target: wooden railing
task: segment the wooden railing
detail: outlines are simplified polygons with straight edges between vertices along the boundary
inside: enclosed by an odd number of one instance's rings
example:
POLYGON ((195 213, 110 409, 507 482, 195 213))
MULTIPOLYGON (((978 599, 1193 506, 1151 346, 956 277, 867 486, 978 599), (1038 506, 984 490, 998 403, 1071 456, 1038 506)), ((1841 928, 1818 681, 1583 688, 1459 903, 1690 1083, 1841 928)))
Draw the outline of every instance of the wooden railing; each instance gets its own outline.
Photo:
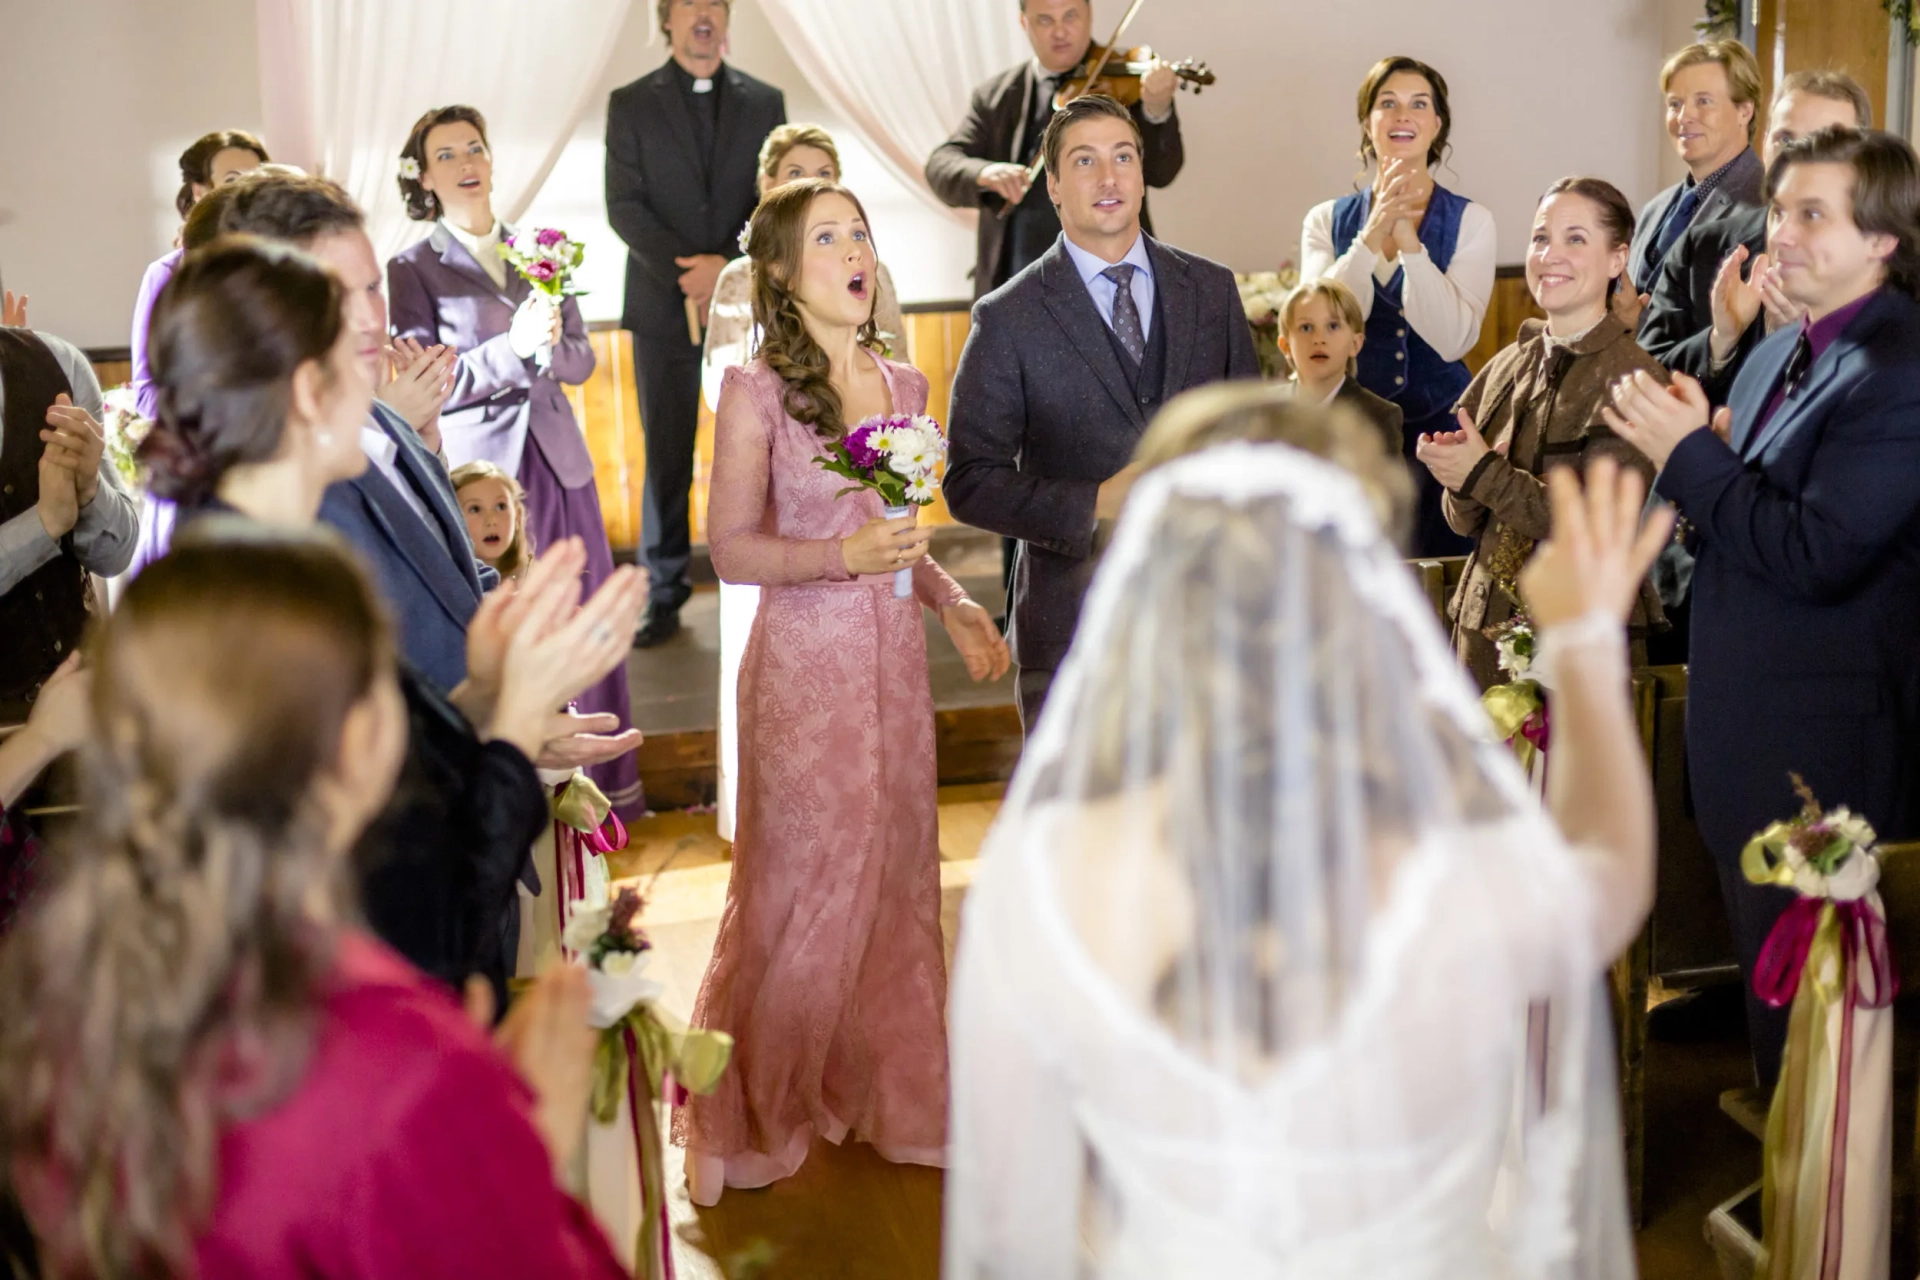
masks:
MULTIPOLYGON (((596 486, 610 543, 617 551, 632 552, 641 541, 641 501, 645 472, 644 433, 635 379, 631 335, 610 325, 594 325, 590 335, 596 358, 595 372, 584 385, 566 389, 596 464, 596 486)), ((947 308, 918 309, 905 315, 910 360, 930 381, 927 413, 944 424, 949 419, 952 382, 970 326, 970 312, 953 303, 947 308)), ((1475 371, 1512 339, 1523 319, 1541 314, 1528 294, 1519 268, 1501 268, 1479 343, 1466 359, 1475 371)), ((713 415, 703 402, 697 434, 691 507, 693 543, 704 545, 707 496, 713 462, 713 415)), ((125 348, 91 352, 103 388, 127 382, 132 372, 125 348)), ((921 513, 923 522, 942 526, 954 522, 942 498, 921 513)))

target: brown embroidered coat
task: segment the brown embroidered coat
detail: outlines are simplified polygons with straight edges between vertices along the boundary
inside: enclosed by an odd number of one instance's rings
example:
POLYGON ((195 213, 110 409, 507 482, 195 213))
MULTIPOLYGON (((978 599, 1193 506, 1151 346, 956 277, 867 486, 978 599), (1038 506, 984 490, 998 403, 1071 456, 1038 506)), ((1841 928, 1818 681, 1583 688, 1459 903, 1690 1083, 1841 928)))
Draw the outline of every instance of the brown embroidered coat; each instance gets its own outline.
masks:
MULTIPOLYGON (((1514 616, 1517 577, 1536 544, 1550 535, 1550 507, 1543 478, 1549 466, 1572 465, 1583 472, 1589 460, 1607 455, 1653 479, 1652 462, 1613 432, 1600 415, 1611 382, 1635 370, 1646 370, 1666 383, 1666 371, 1637 344, 1630 330, 1609 315, 1574 343, 1548 350, 1545 323, 1530 319, 1522 327, 1517 341, 1497 354, 1475 378, 1458 403, 1473 418, 1489 446, 1507 445, 1506 454, 1488 453, 1458 489, 1444 494, 1445 517, 1455 531, 1478 539, 1449 608, 1457 650, 1483 688, 1503 682, 1494 645, 1483 633, 1514 616)), ((1639 643, 1648 630, 1667 626, 1652 586, 1644 584, 1630 621, 1630 634, 1639 643)))

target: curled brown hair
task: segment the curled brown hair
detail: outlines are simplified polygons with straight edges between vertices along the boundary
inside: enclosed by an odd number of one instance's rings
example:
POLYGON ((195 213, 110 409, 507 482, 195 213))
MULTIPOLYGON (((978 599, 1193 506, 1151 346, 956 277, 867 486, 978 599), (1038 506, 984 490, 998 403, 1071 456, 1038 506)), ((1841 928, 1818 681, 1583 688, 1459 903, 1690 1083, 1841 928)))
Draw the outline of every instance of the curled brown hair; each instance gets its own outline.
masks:
MULTIPOLYGON (((1568 176, 1556 181, 1542 195, 1536 205, 1536 212, 1547 200, 1563 194, 1575 195, 1586 199, 1598 209, 1600 227, 1607 233, 1613 248, 1631 244, 1637 220, 1631 205, 1617 187, 1603 179, 1583 176, 1568 176)), ((1610 305, 1624 278, 1628 278, 1628 269, 1623 268, 1622 274, 1614 276, 1608 285, 1607 298, 1610 305)))
POLYGON ((331 931, 315 915, 347 906, 346 857, 320 797, 349 713, 393 665, 386 626, 364 577, 330 540, 212 517, 184 533, 168 556, 141 574, 92 640, 93 740, 83 756, 88 807, 58 879, 0 955, 0 1144, 43 1245, 48 1276, 191 1276, 194 1238, 215 1202, 219 1131, 274 1106, 296 1086, 309 1052, 315 984, 331 963, 331 931))
POLYGON ((154 493, 191 507, 204 501, 232 465, 270 460, 278 452, 291 406, 293 374, 307 360, 325 361, 341 331, 343 290, 336 276, 318 262, 289 246, 250 237, 222 237, 185 258, 154 306, 149 361, 158 390, 156 421, 140 450, 154 493))
MULTIPOLYGON (((759 355, 785 382, 783 407, 797 422, 812 426, 822 438, 837 439, 845 430, 840 395, 831 383, 829 356, 808 331, 792 287, 801 273, 808 216, 815 199, 833 193, 851 201, 863 223, 867 218, 858 198, 843 186, 811 178, 775 189, 760 202, 749 223, 747 249, 753 268, 753 317, 762 334, 759 355)), ((882 349, 876 322, 871 314, 857 334, 861 346, 877 351, 882 349)))
POLYGON ((264 144, 254 134, 241 130, 222 130, 205 134, 188 147, 181 155, 178 162, 182 184, 175 201, 177 212, 184 219, 196 203, 192 190, 195 185, 212 186, 211 164, 219 153, 225 150, 248 150, 262 163, 270 162, 270 157, 264 144))
POLYGON ((1911 297, 1920 297, 1920 161, 1907 141, 1887 132, 1830 125, 1781 146, 1767 172, 1765 191, 1772 202, 1788 168, 1801 164, 1846 164, 1851 170, 1851 221, 1862 234, 1883 234, 1895 238, 1895 248, 1885 263, 1886 281, 1911 297))
MULTIPOLYGON (((464 517, 464 505, 459 496, 465 487, 489 478, 501 484, 511 499, 514 510, 514 538, 494 566, 503 580, 515 578, 531 564, 535 553, 532 534, 528 526, 524 488, 516 478, 496 463, 480 458, 464 464, 451 471, 450 480, 456 495, 456 507, 464 517)), ((480 554, 476 546, 474 555, 480 554)))
POLYGON ((1445 79, 1436 69, 1420 60, 1403 55, 1385 57, 1375 64, 1364 80, 1357 98, 1357 118, 1361 127, 1360 157, 1363 165, 1373 162, 1376 157, 1367 122, 1388 79, 1402 72, 1416 74, 1426 79, 1431 89, 1435 113, 1439 121, 1439 129, 1429 149, 1427 159, 1430 167, 1438 166, 1445 158, 1451 127, 1449 92, 1445 79))
MULTIPOLYGON (((427 111, 414 124, 400 154, 401 162, 412 161, 422 177, 427 167, 426 141, 430 131, 442 125, 459 122, 471 124, 478 133, 483 145, 490 149, 484 116, 476 109, 465 105, 452 105, 427 111)), ((396 177, 409 220, 430 221, 442 216, 443 208, 440 198, 422 186, 419 177, 410 177, 403 171, 396 177)))

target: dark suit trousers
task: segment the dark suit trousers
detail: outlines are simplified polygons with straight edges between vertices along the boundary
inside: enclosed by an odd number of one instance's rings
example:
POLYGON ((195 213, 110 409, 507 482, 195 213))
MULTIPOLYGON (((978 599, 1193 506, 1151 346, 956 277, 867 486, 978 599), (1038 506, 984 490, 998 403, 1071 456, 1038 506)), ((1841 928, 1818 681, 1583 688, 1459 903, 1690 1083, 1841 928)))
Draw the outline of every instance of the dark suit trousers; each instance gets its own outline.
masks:
POLYGON ((1016 670, 1016 693, 1019 713, 1025 738, 1031 739, 1057 673, 1051 669, 1021 667, 1016 670))
POLYGON ((691 595, 689 568, 691 553, 689 505, 701 391, 701 349, 680 335, 664 338, 634 333, 635 373, 644 433, 646 470, 643 495, 642 559, 650 575, 650 604, 657 609, 678 609, 691 595))

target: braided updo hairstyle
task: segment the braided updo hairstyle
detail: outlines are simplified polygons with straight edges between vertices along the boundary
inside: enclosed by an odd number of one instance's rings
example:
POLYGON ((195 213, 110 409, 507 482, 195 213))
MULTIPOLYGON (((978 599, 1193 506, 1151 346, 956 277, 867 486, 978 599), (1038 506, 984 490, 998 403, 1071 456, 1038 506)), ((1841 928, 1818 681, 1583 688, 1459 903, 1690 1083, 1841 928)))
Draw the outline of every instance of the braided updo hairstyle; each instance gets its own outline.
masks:
MULTIPOLYGON (((808 215, 814 200, 833 193, 851 200, 864 223, 867 216, 858 198, 844 187, 816 178, 774 189, 764 197, 754 213, 743 244, 753 264, 753 318, 762 334, 758 354, 785 382, 783 405, 789 415, 827 439, 838 439, 846 430, 839 393, 830 382, 830 358, 808 331, 792 287, 801 274, 808 215)), ((870 350, 885 350, 872 314, 857 333, 860 344, 870 350)))
POLYGON ((291 407, 294 372, 307 360, 325 361, 341 331, 343 291, 337 277, 314 259, 286 245, 246 236, 227 236, 188 255, 160 295, 153 313, 149 349, 151 371, 159 389, 156 422, 140 449, 154 493, 191 508, 211 496, 221 477, 236 464, 268 461, 277 454, 291 407))
POLYGON ((334 931, 325 921, 350 907, 348 832, 339 830, 324 799, 349 715, 393 669, 387 626, 365 577, 332 541, 213 516, 199 521, 134 582, 91 642, 93 738, 83 758, 87 808, 57 880, 0 954, 0 1149, 40 1237, 48 1277, 193 1275, 193 1243, 216 1199, 220 1130, 274 1107, 296 1087, 311 1053, 317 985, 332 963, 334 931))

